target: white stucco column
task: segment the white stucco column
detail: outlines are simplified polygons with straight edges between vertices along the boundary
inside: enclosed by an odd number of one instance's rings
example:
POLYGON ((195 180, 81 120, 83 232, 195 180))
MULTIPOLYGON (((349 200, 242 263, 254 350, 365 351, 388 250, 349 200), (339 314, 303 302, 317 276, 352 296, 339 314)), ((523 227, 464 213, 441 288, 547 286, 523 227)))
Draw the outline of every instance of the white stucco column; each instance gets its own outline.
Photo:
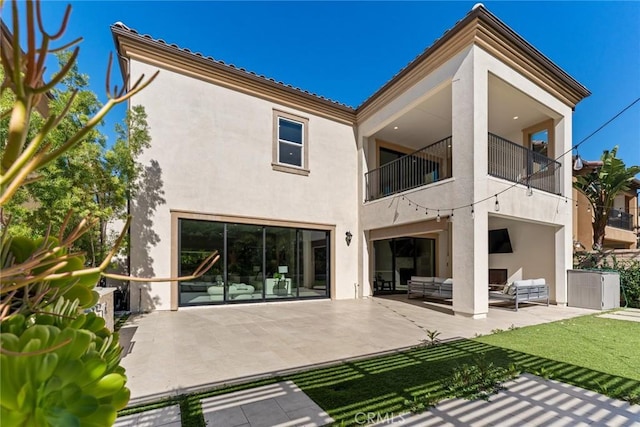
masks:
MULTIPOLYGON (((557 304, 561 306, 566 306, 567 302, 567 270, 572 268, 573 264, 573 202, 569 209, 565 206, 563 218, 564 226, 556 230, 555 235, 555 253, 556 257, 555 268, 555 299, 557 304)), ((572 130, 571 111, 567 106, 562 119, 556 121, 554 132, 555 136, 556 158, 565 153, 570 152, 572 145, 572 130)), ((572 158, 569 153, 559 159, 562 165, 560 169, 561 190, 563 195, 567 197, 572 197, 572 158)))
MULTIPOLYGON (((476 63, 476 48, 472 48, 469 52, 454 76, 452 86, 452 106, 453 166, 456 206, 467 205, 486 196, 488 145, 487 139, 488 123, 488 78, 487 69, 476 63)), ((493 206, 491 202, 486 201, 474 206, 474 214, 472 218, 470 207, 455 212, 452 228, 453 309, 455 314, 476 318, 485 318, 488 312, 488 206, 493 206)))

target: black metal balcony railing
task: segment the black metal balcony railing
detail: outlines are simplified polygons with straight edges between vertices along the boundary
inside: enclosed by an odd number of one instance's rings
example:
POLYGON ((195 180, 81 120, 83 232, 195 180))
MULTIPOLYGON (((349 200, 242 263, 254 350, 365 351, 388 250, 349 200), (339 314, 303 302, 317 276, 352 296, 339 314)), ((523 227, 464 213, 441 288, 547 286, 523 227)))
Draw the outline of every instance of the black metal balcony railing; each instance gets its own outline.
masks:
POLYGON ((425 185, 451 177, 451 148, 452 138, 448 137, 386 164, 365 174, 366 186, 366 201, 370 201, 413 188, 425 185))
POLYGON ((541 154, 493 134, 489 133, 488 138, 488 173, 493 176, 514 182, 518 182, 536 189, 555 194, 561 194, 560 183, 560 163, 541 154))
POLYGON ((613 227, 621 229, 633 231, 634 228, 632 215, 622 210, 611 209, 607 221, 607 225, 613 227))

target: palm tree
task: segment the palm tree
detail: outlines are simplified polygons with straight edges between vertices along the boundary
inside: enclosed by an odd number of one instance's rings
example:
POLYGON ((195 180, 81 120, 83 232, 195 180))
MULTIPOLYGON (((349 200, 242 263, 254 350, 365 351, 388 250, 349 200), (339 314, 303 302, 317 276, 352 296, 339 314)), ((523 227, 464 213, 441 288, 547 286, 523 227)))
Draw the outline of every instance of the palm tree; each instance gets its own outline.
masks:
POLYGON ((615 199, 619 193, 628 190, 636 175, 640 173, 640 166, 632 166, 627 168, 624 162, 616 157, 618 146, 615 146, 611 151, 605 150, 601 158, 602 166, 593 170, 591 173, 577 177, 573 185, 576 189, 585 195, 591 205, 593 214, 593 249, 601 250, 603 245, 607 221, 615 199))

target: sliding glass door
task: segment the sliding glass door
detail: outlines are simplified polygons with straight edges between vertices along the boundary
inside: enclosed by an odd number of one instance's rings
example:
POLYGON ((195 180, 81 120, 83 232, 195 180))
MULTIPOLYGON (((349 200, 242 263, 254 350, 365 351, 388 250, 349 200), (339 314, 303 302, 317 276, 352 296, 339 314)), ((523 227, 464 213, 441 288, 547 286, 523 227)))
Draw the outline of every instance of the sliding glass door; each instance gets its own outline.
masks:
POLYGON ((373 278, 374 293, 398 293, 407 291, 407 283, 411 276, 435 276, 435 239, 406 237, 374 241, 375 263, 373 278))
POLYGON ((233 303, 290 299, 330 297, 329 231, 247 224, 226 223, 184 219, 179 219, 179 271, 181 275, 191 274, 206 255, 217 248, 222 257, 208 273, 198 279, 179 283, 179 302, 181 306, 223 303, 233 303))

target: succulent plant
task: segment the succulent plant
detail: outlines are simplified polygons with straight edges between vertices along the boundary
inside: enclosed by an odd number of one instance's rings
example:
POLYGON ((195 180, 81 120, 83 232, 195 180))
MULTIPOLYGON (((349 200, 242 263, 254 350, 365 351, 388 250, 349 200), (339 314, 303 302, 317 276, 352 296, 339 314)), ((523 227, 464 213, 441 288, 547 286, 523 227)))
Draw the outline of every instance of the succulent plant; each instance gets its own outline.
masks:
POLYGON ((121 351, 117 333, 112 334, 105 326, 105 320, 93 313, 80 313, 77 299, 72 302, 64 298, 58 298, 55 304, 45 307, 43 311, 26 316, 19 314, 4 320, 0 326, 0 344, 3 350, 0 356, 2 371, 0 378, 1 397, 0 417, 4 426, 40 426, 53 425, 76 426, 107 426, 113 424, 118 410, 126 406, 129 398, 129 391, 125 386, 126 379, 123 368, 118 365, 121 351))

